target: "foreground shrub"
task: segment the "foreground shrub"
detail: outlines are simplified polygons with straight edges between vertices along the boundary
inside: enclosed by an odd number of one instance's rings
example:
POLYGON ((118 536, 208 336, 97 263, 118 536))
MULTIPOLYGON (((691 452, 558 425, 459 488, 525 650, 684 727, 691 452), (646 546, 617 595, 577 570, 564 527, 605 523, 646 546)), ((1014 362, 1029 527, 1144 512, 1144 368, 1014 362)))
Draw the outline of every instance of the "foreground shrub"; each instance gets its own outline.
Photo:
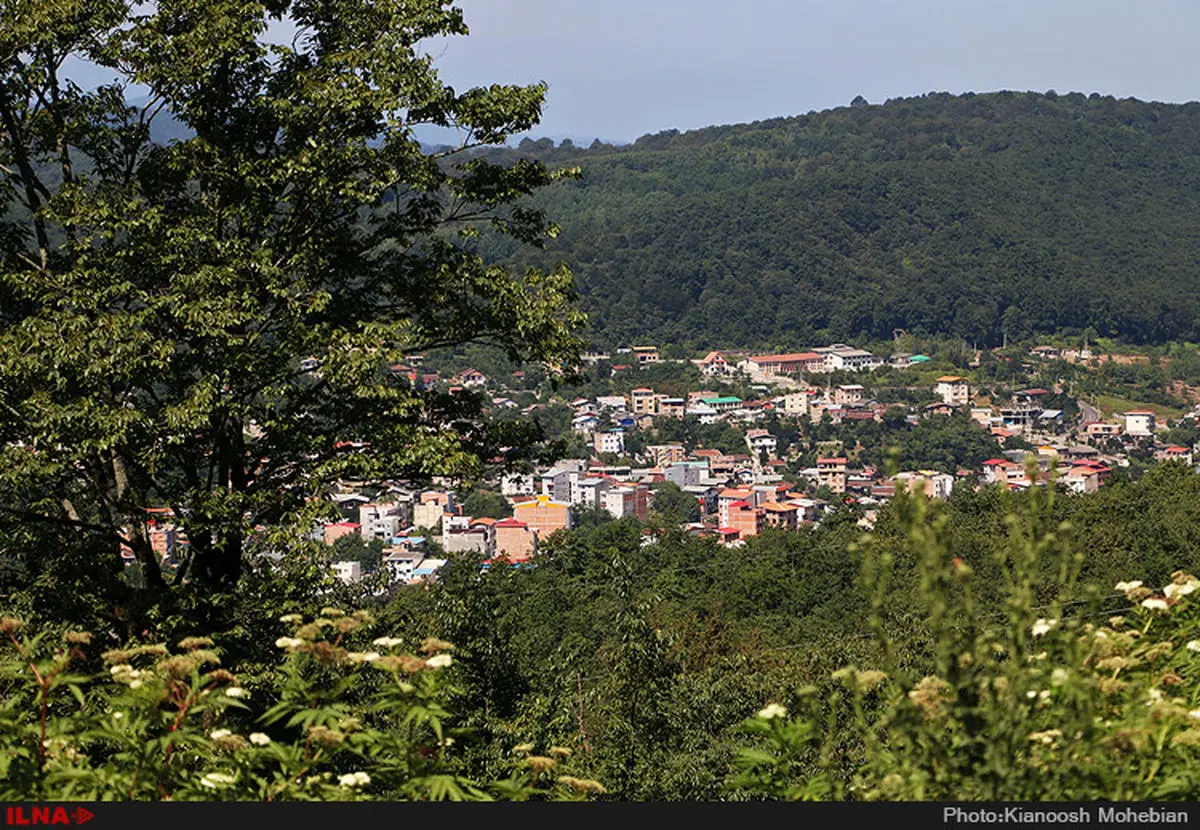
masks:
POLYGON ((877 668, 847 667, 835 673, 825 689, 810 688, 793 695, 794 718, 780 702, 766 706, 744 726, 757 740, 742 751, 732 786, 744 796, 795 799, 926 800, 1184 800, 1200 794, 1200 579, 1179 571, 1160 589, 1133 580, 1080 600, 1076 582, 1084 554, 1072 547, 1070 525, 1051 525, 1054 488, 1038 488, 1026 513, 1008 516, 1008 544, 998 558, 1006 592, 1000 607, 980 607, 975 598, 970 553, 952 550, 945 513, 922 497, 899 496, 899 517, 908 547, 898 552, 883 549, 870 535, 864 540, 868 579, 877 597, 873 622, 884 658, 877 668), (930 659, 894 653, 879 612, 898 555, 908 557, 916 570, 930 659), (1041 584, 1048 563, 1056 575, 1052 585, 1041 584))
POLYGON ((206 637, 188 637, 175 644, 138 644, 97 654, 87 632, 31 633, 23 621, 7 616, 0 623, 3 650, 0 654, 0 793, 5 800, 473 800, 577 799, 604 792, 600 783, 566 774, 570 748, 513 747, 511 776, 501 781, 479 782, 459 774, 454 751, 470 735, 454 727, 448 702, 454 691, 454 645, 434 639, 411 645, 399 638, 371 635, 371 615, 327 608, 313 621, 289 614, 279 621, 286 631, 275 643, 281 653, 274 683, 250 690, 221 661, 220 650, 206 637))

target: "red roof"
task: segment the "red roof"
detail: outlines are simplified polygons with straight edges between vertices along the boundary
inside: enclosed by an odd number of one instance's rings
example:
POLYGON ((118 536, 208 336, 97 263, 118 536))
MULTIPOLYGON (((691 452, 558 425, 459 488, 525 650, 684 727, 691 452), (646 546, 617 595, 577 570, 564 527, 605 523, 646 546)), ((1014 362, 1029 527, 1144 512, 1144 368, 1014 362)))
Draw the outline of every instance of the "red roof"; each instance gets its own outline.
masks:
POLYGON ((998 466, 1007 465, 1014 462, 1003 459, 993 458, 982 462, 982 466, 998 466))
POLYGON ((514 518, 508 518, 496 523, 494 527, 501 528, 514 528, 527 529, 529 525, 514 518))
POLYGON ((830 458, 818 458, 817 461, 818 465, 823 464, 846 464, 848 459, 841 457, 832 457, 830 458))

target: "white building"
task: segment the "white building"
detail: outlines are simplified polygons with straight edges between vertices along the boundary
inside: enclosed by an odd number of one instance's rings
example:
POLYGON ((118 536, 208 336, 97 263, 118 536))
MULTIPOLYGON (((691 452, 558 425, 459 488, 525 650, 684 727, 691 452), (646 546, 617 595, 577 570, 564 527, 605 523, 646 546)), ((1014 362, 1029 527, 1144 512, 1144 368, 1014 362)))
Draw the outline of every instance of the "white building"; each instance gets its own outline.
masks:
POLYGON ((871 370, 883 365, 883 360, 868 351, 849 346, 845 344, 837 343, 827 347, 816 348, 813 352, 823 355, 825 359, 825 371, 832 371, 841 370, 852 371, 871 370))
POLYGON ((362 576, 361 567, 361 563, 357 561, 341 561, 332 563, 332 568, 336 577, 344 583, 351 584, 360 581, 362 576))
POLYGON ((537 485, 534 474, 514 472, 502 476, 500 485, 502 495, 510 498, 516 496, 531 496, 537 493, 537 485))
POLYGON ((618 455, 624 454, 625 448, 625 434, 623 429, 612 429, 594 433, 593 442, 595 451, 599 454, 608 453, 618 455))
POLYGON ((403 509, 400 503, 369 503, 360 506, 358 511, 361 536, 365 539, 376 539, 389 541, 397 535, 408 523, 408 511, 403 509))
POLYGON ((966 378, 954 376, 942 376, 937 379, 934 391, 945 404, 956 406, 966 406, 969 402, 969 383, 966 378))
POLYGON ((1136 410, 1124 413, 1125 425, 1125 434, 1135 436, 1150 436, 1155 433, 1156 425, 1155 412, 1147 410, 1136 410))

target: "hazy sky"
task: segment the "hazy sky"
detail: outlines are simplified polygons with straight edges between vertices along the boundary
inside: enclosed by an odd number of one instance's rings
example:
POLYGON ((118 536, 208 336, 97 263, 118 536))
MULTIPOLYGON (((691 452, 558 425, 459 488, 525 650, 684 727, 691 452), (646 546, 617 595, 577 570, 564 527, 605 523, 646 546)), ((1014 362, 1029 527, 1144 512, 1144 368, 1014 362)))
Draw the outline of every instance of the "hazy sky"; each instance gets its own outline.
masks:
POLYGON ((446 81, 461 90, 477 84, 547 82, 550 90, 542 124, 531 134, 630 141, 645 133, 744 122, 842 106, 861 94, 871 103, 934 91, 1057 90, 1176 102, 1200 99, 1200 53, 1195 40, 1200 24, 1199 0, 744 0, 458 0, 472 35, 426 43, 446 81))
POLYGON ((859 93, 873 103, 932 91, 981 92, 1002 89, 1092 93, 1176 102, 1200 99, 1200 54, 1195 37, 1200 28, 1200 1, 1182 0, 711 0, 459 0, 472 35, 433 45, 444 80, 458 88, 488 82, 549 82, 550 94, 538 135, 571 135, 626 140, 661 130, 743 122, 846 105, 859 93))

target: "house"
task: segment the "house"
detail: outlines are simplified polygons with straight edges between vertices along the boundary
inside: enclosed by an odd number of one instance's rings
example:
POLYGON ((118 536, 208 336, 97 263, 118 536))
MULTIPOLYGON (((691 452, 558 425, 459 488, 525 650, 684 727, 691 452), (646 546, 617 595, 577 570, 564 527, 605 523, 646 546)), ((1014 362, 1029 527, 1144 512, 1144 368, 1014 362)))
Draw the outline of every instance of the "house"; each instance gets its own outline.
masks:
POLYGON ((734 373, 734 368, 720 352, 716 351, 711 351, 702 359, 696 362, 703 376, 727 376, 734 373))
POLYGON ((627 399, 623 396, 598 396, 596 399, 596 405, 600 410, 610 412, 625 412, 629 405, 627 399))
POLYGON ((488 556, 492 556, 494 541, 494 527, 479 523, 466 527, 456 527, 443 530, 442 546, 447 553, 473 552, 488 556))
POLYGON ((735 500, 724 506, 727 521, 722 523, 722 527, 727 527, 737 531, 740 539, 758 535, 761 531, 763 524, 763 512, 752 503, 744 500, 735 500))
POLYGON ((631 400, 631 410, 633 414, 657 414, 658 399, 653 389, 643 387, 632 389, 630 394, 631 400))
POLYGON ((359 516, 360 534, 365 540, 376 539, 389 541, 397 535, 402 528, 408 525, 407 510, 403 509, 401 503, 369 503, 360 506, 358 512, 359 516))
POLYGON ((603 507, 616 518, 632 517, 645 521, 649 515, 649 488, 643 485, 614 487, 603 494, 603 507))
POLYGON ((540 474, 540 494, 556 501, 563 502, 569 502, 571 497, 573 482, 582 476, 585 469, 585 463, 577 459, 567 459, 546 471, 540 474))
POLYGON ((834 390, 833 397, 833 402, 838 405, 847 406, 856 405, 865 401, 865 390, 863 386, 858 384, 849 384, 845 385, 840 385, 834 390))
POLYGON ((339 561, 332 563, 332 569, 336 577, 345 584, 351 584, 360 581, 362 577, 361 563, 358 561, 339 561))
POLYGON ((476 370, 469 368, 458 374, 453 380, 454 383, 460 384, 465 387, 471 388, 484 386, 487 382, 487 377, 482 373, 476 370))
POLYGON ((1184 446, 1172 445, 1159 450, 1154 453, 1154 457, 1158 460, 1163 461, 1172 461, 1176 460, 1191 464, 1193 460, 1193 454, 1192 449, 1184 446))
POLYGON ((1040 357, 1046 359, 1060 359, 1063 355, 1062 350, 1056 347, 1050 346, 1038 346, 1030 349, 1030 354, 1036 357, 1040 357))
POLYGON ((645 448, 647 456, 656 467, 661 467, 685 461, 686 456, 686 449, 682 443, 670 443, 662 445, 650 445, 645 448))
POLYGON ((448 513, 453 514, 457 512, 455 501, 453 493, 437 491, 427 491, 421 494, 419 502, 413 505, 413 525, 422 528, 434 528, 442 519, 443 515, 448 513))
POLYGON ((683 398, 660 396, 657 405, 657 411, 659 415, 666 417, 673 417, 679 419, 684 419, 686 411, 686 404, 683 398))
POLYGON ((951 494, 956 478, 950 474, 926 470, 913 472, 899 472, 893 478, 893 483, 897 488, 906 487, 909 492, 919 492, 932 499, 947 499, 951 494))
POLYGON ((831 346, 814 349, 814 352, 820 354, 824 359, 824 371, 854 371, 871 370, 883 365, 883 360, 868 351, 849 346, 840 342, 831 346))
POLYGON ((749 373, 763 377, 771 377, 824 371, 825 363, 825 357, 814 352, 795 353, 754 356, 746 359, 745 366, 749 373))
POLYGON ((571 427, 573 431, 587 435, 592 433, 596 430, 600 423, 600 418, 596 413, 589 411, 585 411, 574 416, 571 427))
POLYGON ((614 486, 613 479, 602 475, 589 475, 578 481, 572 500, 572 505, 589 508, 603 508, 603 494, 614 486))
POLYGON ((533 496, 537 491, 537 484, 534 474, 514 472, 502 475, 500 482, 501 494, 509 498, 520 496, 533 496))
POLYGON ((930 415, 941 415, 948 416, 954 414, 955 406, 942 401, 938 401, 926 405, 922 407, 922 414, 927 416, 930 415))
POLYGON ((705 404, 696 404, 689 407, 686 411, 686 416, 696 417, 701 424, 709 424, 714 423, 720 419, 720 413, 715 409, 705 404))
POLYGON ((607 454, 622 455, 625 451, 625 434, 624 430, 617 428, 596 432, 593 437, 594 451, 599 454, 607 454))
POLYGON ((1085 429, 1085 434, 1089 440, 1119 436, 1122 434, 1123 429, 1122 425, 1115 423, 1093 422, 1087 425, 1085 429))
POLYGON ((807 391, 793 392, 785 395, 778 399, 781 404, 781 410, 787 414, 801 416, 809 414, 810 401, 813 394, 812 389, 807 391))
POLYGON ((631 350, 634 355, 638 365, 645 365, 660 361, 660 355, 657 347, 649 346, 634 346, 631 350))
POLYGON ((768 501, 761 506, 762 516, 762 521, 765 526, 780 528, 787 530, 796 530, 798 523, 798 507, 794 505, 772 501, 768 501))
POLYGON ((969 404, 969 383, 966 378, 946 375, 936 379, 934 390, 944 403, 954 406, 965 406, 969 404))
POLYGON ((1098 470, 1089 465, 1072 466, 1060 479, 1069 491, 1080 493, 1087 493, 1096 492, 1100 487, 1100 475, 1098 470))
POLYGON ((1149 436, 1154 434, 1156 428, 1155 413, 1149 410, 1135 410, 1124 413, 1125 426, 1124 431, 1126 435, 1135 436, 1149 436))
POLYGON ((845 492, 847 475, 847 459, 842 457, 817 458, 818 485, 827 488, 835 494, 841 494, 845 492))
POLYGON ((718 492, 717 501, 718 523, 722 526, 730 526, 730 507, 735 503, 748 501, 754 504, 755 495, 754 491, 748 488, 727 488, 718 492))
POLYGON ((499 521, 494 527, 495 539, 495 556, 515 562, 527 561, 536 553, 538 544, 537 534, 523 522, 514 518, 510 518, 499 521))
POLYGON ((775 454, 777 446, 777 439, 767 429, 752 429, 747 431, 745 438, 747 444, 755 454, 766 453, 768 458, 773 458, 775 454))
POLYGON ((539 539, 544 539, 556 530, 572 528, 574 523, 570 504, 565 501, 556 501, 545 495, 540 495, 531 501, 518 503, 513 508, 514 518, 525 524, 538 535, 539 539))
POLYGON ((742 407, 742 399, 735 396, 721 396, 721 397, 704 398, 701 402, 719 414, 731 412, 742 407))
POLYGON ((323 532, 323 540, 325 545, 332 545, 338 539, 348 535, 358 535, 360 532, 360 525, 356 522, 343 521, 325 525, 323 532))

